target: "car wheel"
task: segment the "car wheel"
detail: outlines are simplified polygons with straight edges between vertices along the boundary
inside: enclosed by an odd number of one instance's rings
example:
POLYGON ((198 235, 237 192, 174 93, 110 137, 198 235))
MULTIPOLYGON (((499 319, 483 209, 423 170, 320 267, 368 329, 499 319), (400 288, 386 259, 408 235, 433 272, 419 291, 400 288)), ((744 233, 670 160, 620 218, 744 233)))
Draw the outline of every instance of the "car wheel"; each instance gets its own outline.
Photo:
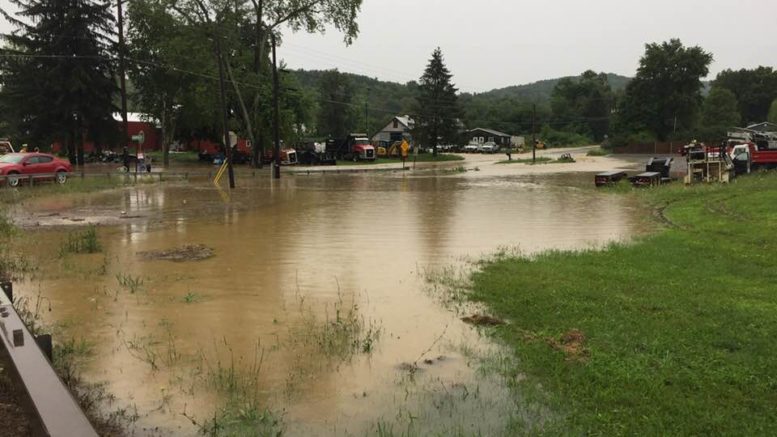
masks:
POLYGON ((358 162, 359 160, 359 156, 358 154, 354 154, 352 158, 353 163, 354 162, 358 162))
POLYGON ((67 180, 67 176, 66 172, 62 171, 58 171, 56 174, 56 182, 59 184, 64 184, 67 180))
POLYGON ((8 186, 15 187, 19 186, 20 179, 17 173, 10 173, 12 174, 8 174, 6 181, 7 181, 8 186))

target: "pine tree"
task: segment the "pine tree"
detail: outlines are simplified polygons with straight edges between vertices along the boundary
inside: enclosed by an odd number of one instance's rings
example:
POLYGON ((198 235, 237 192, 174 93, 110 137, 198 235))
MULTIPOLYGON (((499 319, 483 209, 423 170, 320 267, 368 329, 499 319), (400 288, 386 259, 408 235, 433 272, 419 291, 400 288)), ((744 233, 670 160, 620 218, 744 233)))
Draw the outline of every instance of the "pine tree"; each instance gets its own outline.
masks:
POLYGON ((455 142, 458 135, 460 110, 458 106, 457 88, 451 83, 452 75, 444 64, 441 50, 438 46, 433 53, 429 63, 424 73, 420 79, 418 90, 416 116, 416 137, 424 144, 432 148, 434 157, 437 155, 437 145, 440 140, 450 143, 455 142))
POLYGON ((1 51, 4 55, 0 71, 1 92, 0 105, 7 111, 8 121, 29 144, 45 145, 55 141, 64 141, 72 162, 83 164, 83 143, 86 137, 98 144, 109 142, 117 137, 118 130, 111 114, 116 110, 113 99, 118 90, 109 51, 112 44, 110 37, 113 33, 113 18, 107 0, 12 0, 19 10, 15 17, 6 14, 5 18, 17 28, 11 33, 3 35, 5 46, 1 51))

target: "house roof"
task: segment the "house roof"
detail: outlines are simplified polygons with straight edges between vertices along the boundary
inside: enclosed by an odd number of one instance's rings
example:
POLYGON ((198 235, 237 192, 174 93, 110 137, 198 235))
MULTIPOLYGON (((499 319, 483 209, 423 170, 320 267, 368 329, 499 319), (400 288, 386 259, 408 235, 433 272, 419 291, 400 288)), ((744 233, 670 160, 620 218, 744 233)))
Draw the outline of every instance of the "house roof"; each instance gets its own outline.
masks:
POLYGON ((404 115, 406 116, 396 116, 395 119, 396 119, 405 126, 411 129, 413 124, 414 126, 414 120, 408 115, 404 115))
MULTIPOLYGON (((160 123, 149 115, 143 113, 135 112, 127 112, 127 122, 144 123, 149 123, 158 125, 160 123)), ((112 115, 114 120, 120 122, 122 121, 122 117, 121 113, 115 112, 112 115)))
POLYGON ((751 130, 764 131, 777 131, 777 124, 769 122, 761 122, 763 123, 759 123, 748 126, 747 129, 751 130))
POLYGON ((484 128, 474 128, 476 129, 472 129, 468 132, 472 132, 478 130, 491 134, 495 136, 506 137, 511 137, 511 135, 505 133, 490 129, 484 128))

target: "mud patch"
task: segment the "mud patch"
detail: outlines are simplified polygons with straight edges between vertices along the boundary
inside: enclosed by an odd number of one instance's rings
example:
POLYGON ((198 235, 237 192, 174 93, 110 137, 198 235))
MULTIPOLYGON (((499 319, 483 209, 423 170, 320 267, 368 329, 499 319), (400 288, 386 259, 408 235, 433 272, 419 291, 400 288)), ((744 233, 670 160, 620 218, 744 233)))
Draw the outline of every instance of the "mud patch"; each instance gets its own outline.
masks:
POLYGON ((504 325, 507 323, 500 319, 493 317, 479 314, 475 314, 470 316, 464 317, 461 320, 466 323, 477 326, 497 326, 504 325))
POLYGON ((155 251, 138 252, 138 255, 144 260, 163 260, 177 262, 200 261, 212 258, 215 254, 213 249, 201 244, 194 245, 186 245, 172 249, 155 251))
POLYGON ((589 355, 589 351, 585 346, 586 336, 581 330, 574 329, 565 333, 558 339, 547 339, 551 347, 564 353, 568 361, 572 361, 581 362, 586 361, 589 355))

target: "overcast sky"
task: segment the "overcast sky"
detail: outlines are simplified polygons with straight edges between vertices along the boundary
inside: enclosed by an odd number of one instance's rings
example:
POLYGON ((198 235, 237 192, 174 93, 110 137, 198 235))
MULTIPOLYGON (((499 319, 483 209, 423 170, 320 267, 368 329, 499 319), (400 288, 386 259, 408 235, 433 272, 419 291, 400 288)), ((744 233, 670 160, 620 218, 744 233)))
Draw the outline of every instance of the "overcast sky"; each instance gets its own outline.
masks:
POLYGON ((341 34, 331 31, 324 35, 289 34, 278 54, 293 68, 332 68, 400 82, 416 79, 420 76, 434 48, 440 46, 456 83, 461 90, 478 92, 545 79, 579 74, 588 69, 634 76, 646 43, 678 38, 686 45, 698 45, 714 55, 710 79, 723 69, 751 68, 760 65, 777 67, 777 0, 484 0, 470 1, 436 0, 364 0, 359 22, 361 33, 353 45, 347 48, 343 43, 341 34))
MULTIPOLYGON (((284 44, 277 53, 292 68, 319 69, 333 68, 402 83, 419 78, 435 46, 441 47, 448 67, 454 75, 454 81, 462 91, 478 92, 545 79, 579 74, 588 69, 634 76, 645 43, 679 38, 687 45, 699 45, 714 55, 710 78, 723 69, 751 68, 761 65, 777 67, 777 0, 488 0, 466 1, 442 0, 365 0, 359 17, 360 35, 352 46, 346 47, 341 34, 333 30, 323 35, 286 32, 284 44)), ((0 30, 8 31, 8 24, 0 21, 0 30)), ((0 0, 2 7, 9 6, 9 0, 0 0)))

